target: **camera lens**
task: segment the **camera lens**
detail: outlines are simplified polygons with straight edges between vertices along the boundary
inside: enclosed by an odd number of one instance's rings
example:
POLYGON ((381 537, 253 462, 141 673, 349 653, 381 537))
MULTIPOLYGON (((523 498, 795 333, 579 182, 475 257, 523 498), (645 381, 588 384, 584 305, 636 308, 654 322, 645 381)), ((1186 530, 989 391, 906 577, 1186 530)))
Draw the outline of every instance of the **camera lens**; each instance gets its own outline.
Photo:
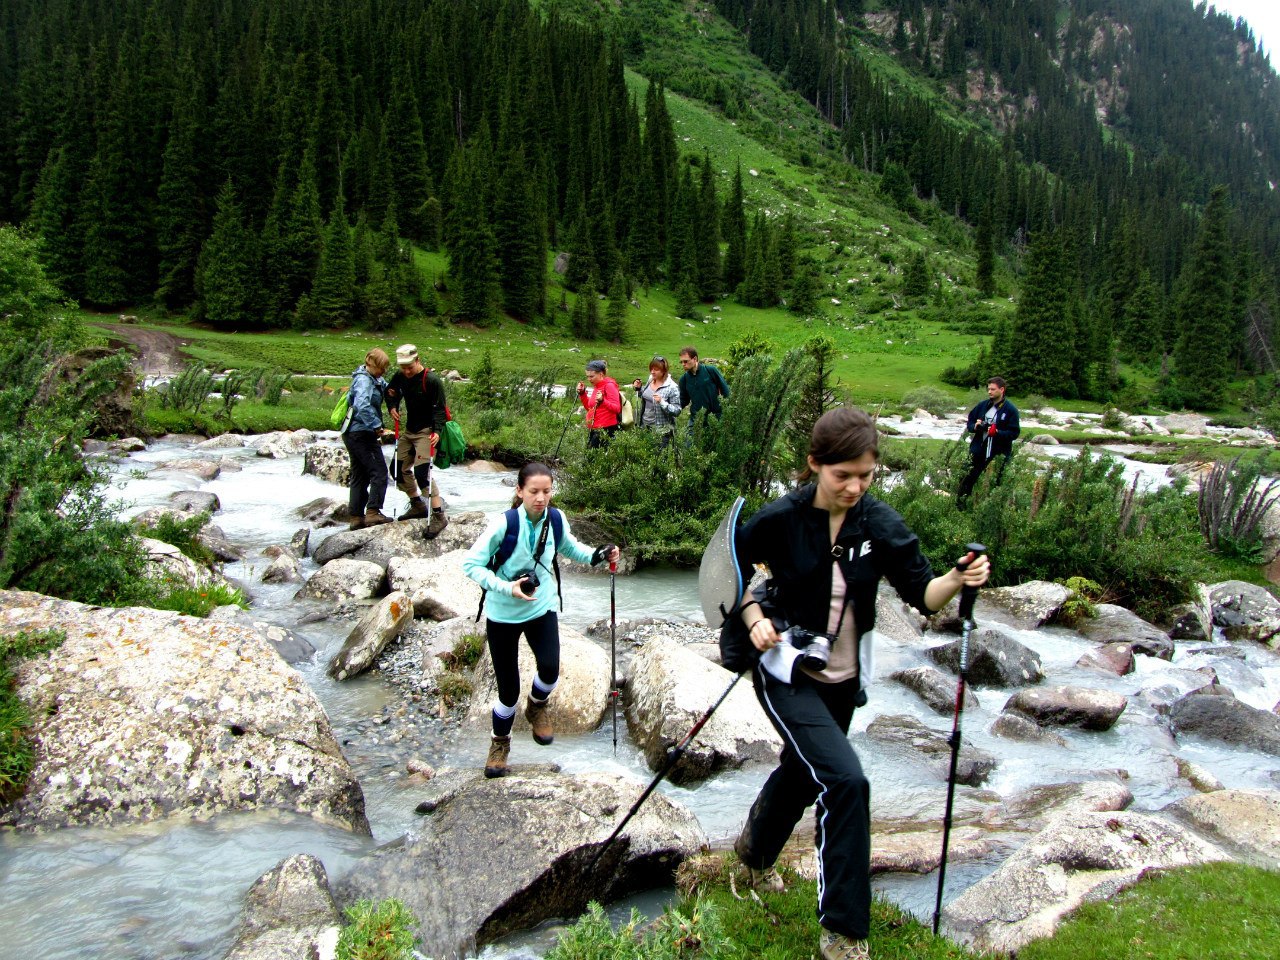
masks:
POLYGON ((831 649, 829 641, 825 636, 814 636, 808 645, 804 648, 801 659, 804 666, 812 670, 822 670, 826 668, 829 661, 831 649))

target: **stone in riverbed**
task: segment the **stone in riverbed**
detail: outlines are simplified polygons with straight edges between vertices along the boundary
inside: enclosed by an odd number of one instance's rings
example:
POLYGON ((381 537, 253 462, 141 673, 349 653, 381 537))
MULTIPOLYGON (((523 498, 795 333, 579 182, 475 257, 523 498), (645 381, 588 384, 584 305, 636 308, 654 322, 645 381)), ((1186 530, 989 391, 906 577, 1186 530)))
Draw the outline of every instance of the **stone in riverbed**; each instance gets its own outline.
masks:
POLYGON ((190 490, 176 492, 170 495, 169 501, 175 509, 187 514, 212 513, 218 512, 221 508, 220 500, 216 494, 210 491, 190 490))
MULTIPOLYGON (((919 695, 928 707, 940 714, 949 715, 954 711, 957 680, 932 667, 917 667, 892 673, 890 679, 901 684, 919 695)), ((977 709, 978 701, 972 691, 966 688, 964 706, 966 710, 977 709)))
POLYGON ((1127 706, 1127 700, 1123 695, 1111 692, 1066 685, 1020 691, 1007 701, 1004 708, 1025 714, 1042 726, 1064 726, 1096 731, 1110 730, 1127 706))
POLYGON ((243 551, 229 540, 226 534, 218 525, 206 524, 199 532, 196 537, 197 542, 212 553, 216 560, 223 562, 233 562, 243 559, 243 551))
POLYGON ((1063 747, 1067 745, 1066 740, 1058 734, 1042 727, 1026 715, 1015 711, 1004 711, 992 723, 990 731, 993 735, 1016 741, 1048 743, 1063 747))
MULTIPOLYGON (((926 726, 911 715, 879 715, 867 727, 867 736, 880 742, 906 748, 917 754, 943 779, 948 776, 951 750, 948 736, 926 726)), ((980 786, 999 763, 994 755, 963 740, 957 761, 956 782, 971 786, 980 786)))
POLYGON ((281 552, 272 561, 263 574, 262 579, 264 583, 280 584, 301 582, 303 578, 298 559, 289 552, 281 552))
POLYGON ((1132 646, 1127 643, 1106 643, 1095 650, 1088 651, 1078 659, 1076 666, 1093 669, 1119 676, 1126 676, 1135 670, 1135 660, 1132 646))
POLYGON ((1280 756, 1280 716, 1248 705, 1231 696, 1217 696, 1205 693, 1192 693, 1173 703, 1169 716, 1175 733, 1179 738, 1188 734, 1194 734, 1238 746, 1248 747, 1273 756, 1280 756))
POLYGON ((1078 632, 1087 638, 1100 644, 1125 643, 1130 645, 1134 653, 1143 654, 1165 660, 1171 660, 1174 650, 1174 643, 1167 633, 1148 623, 1126 608, 1111 604, 1096 604, 1096 617, 1083 620, 1077 627, 1078 632))
MULTIPOLYGON (((982 628, 973 632, 970 638, 968 666, 966 675, 968 683, 1006 688, 1041 682, 1044 675, 1039 655, 1023 644, 994 629, 982 628)), ((960 639, 949 643, 929 648, 926 653, 933 661, 955 673, 959 668, 960 639)))
POLYGON ((472 615, 478 607, 481 593, 479 585, 462 573, 461 562, 468 551, 459 548, 437 557, 392 557, 388 564, 388 582, 391 589, 405 592, 412 599, 416 616, 427 616, 436 620, 447 620, 465 614, 472 615))
POLYGON ((385 579, 383 568, 376 564, 358 560, 339 559, 331 561, 309 579, 297 596, 310 599, 355 600, 371 598, 379 592, 385 579))
POLYGON ((1015 586, 986 589, 979 592, 980 602, 1003 611, 1019 626, 1029 629, 1041 626, 1053 619, 1070 595, 1069 589, 1060 584, 1043 581, 1029 581, 1015 586))
POLYGON ((300 854, 283 860, 254 883, 246 895, 239 934, 224 960, 310 960, 314 957, 332 956, 339 933, 341 921, 323 864, 315 856, 300 854))
POLYGON ((1190 795, 1166 807, 1163 811, 1227 848, 1239 851, 1250 861, 1260 862, 1273 870, 1280 865, 1280 793, 1273 791, 1252 791, 1235 789, 1190 795))
POLYGON ((323 565, 338 557, 376 563, 383 569, 387 569, 392 558, 436 558, 456 550, 469 549, 485 530, 486 516, 480 511, 471 511, 451 516, 449 526, 433 540, 424 539, 429 520, 418 519, 385 524, 363 529, 334 533, 318 546, 313 557, 316 563, 323 565))
POLYGON ((308 447, 305 452, 302 473, 306 475, 312 475, 331 483, 345 487, 350 484, 350 456, 342 444, 318 443, 308 447))
POLYGON ((207 817, 231 810, 279 809, 296 811, 365 834, 369 832, 360 785, 342 755, 319 701, 298 673, 283 662, 257 630, 142 608, 98 608, 29 593, 0 592, 0 631, 62 629, 67 638, 59 648, 18 665, 18 692, 27 705, 38 749, 25 794, 0 817, 8 825, 24 828, 137 823, 179 813, 207 817))
POLYGON ((328 674, 338 680, 344 680, 362 673, 374 662, 388 642, 397 637, 413 619, 413 609, 408 597, 403 592, 397 591, 390 594, 369 610, 347 637, 341 649, 331 660, 327 668, 328 674))
POLYGON ((201 459, 178 459, 180 460, 165 461, 157 464, 154 469, 158 471, 176 471, 191 474, 205 481, 211 481, 217 478, 221 471, 221 464, 216 461, 201 459))

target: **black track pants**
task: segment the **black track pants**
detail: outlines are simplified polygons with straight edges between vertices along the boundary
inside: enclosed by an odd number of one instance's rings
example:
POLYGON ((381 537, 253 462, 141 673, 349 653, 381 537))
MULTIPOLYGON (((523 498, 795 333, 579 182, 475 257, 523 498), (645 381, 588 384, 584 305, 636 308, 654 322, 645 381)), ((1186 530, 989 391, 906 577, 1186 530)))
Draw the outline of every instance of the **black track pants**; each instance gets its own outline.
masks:
POLYGON ((800 675, 796 684, 784 684, 757 666, 753 675, 757 698, 784 741, 779 767, 768 777, 751 809, 745 833, 745 862, 758 869, 772 865, 807 807, 816 802, 816 846, 818 854, 818 919, 823 928, 854 939, 868 938, 871 902, 869 784, 847 735, 855 707, 857 680, 828 685, 800 675))
POLYGON ((388 481, 387 467, 377 435, 372 431, 349 431, 341 435, 351 462, 351 474, 349 494, 349 511, 353 519, 362 517, 367 509, 380 511, 383 507, 388 481))
POLYGON ((534 655, 538 677, 544 688, 555 687, 559 674, 560 651, 557 613, 549 611, 536 619, 519 623, 507 623, 486 619, 486 635, 495 672, 499 701, 509 707, 516 705, 520 697, 519 656, 518 644, 521 633, 525 636, 534 655))

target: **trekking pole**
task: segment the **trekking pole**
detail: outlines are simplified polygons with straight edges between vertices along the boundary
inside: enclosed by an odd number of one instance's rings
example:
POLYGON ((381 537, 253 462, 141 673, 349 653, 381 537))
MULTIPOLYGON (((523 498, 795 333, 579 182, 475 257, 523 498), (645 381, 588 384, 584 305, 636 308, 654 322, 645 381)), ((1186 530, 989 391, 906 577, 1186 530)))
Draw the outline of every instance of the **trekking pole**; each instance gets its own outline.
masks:
POLYGON ((571 408, 565 419, 565 424, 558 442, 552 457, 552 461, 558 461, 560 450, 570 425, 571 425, 576 408, 576 406, 571 408))
MULTIPOLYGON (((966 586, 961 589, 959 608, 961 620, 961 635, 957 689, 953 720, 953 728, 949 741, 951 751, 947 793, 944 817, 942 849, 933 923, 933 932, 936 936, 939 931, 950 833, 951 829, 958 756, 961 740, 960 723, 966 689, 966 677, 970 636, 974 628, 973 611, 979 588, 966 586)), ((970 556, 956 566, 962 572, 980 556, 986 552, 987 547, 978 543, 969 543, 965 549, 970 556)))
MULTIPOLYGON (((393 420, 395 441, 393 445, 393 454, 391 474, 391 481, 399 487, 402 471, 398 455, 398 443, 400 424, 400 420, 397 415, 393 420)), ((393 510, 393 518, 395 513, 393 510)))
POLYGON ((588 873, 593 871, 606 851, 666 775, 672 770, 694 738, 706 724, 717 709, 729 695, 746 671, 736 675, 721 695, 702 715, 679 743, 668 752, 666 762, 662 769, 650 783, 609 837, 605 840, 588 867, 588 873))
POLYGON ((611 678, 610 698, 612 706, 613 747, 615 758, 617 751, 617 708, 619 693, 616 674, 616 594, 615 589, 617 565, 615 560, 610 560, 609 564, 610 582, 611 678))

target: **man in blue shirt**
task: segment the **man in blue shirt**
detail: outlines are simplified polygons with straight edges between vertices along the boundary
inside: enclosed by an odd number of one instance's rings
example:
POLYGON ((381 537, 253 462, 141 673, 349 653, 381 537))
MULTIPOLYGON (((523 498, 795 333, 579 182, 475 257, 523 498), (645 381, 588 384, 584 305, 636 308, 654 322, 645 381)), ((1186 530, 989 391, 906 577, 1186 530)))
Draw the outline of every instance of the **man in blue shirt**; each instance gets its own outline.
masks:
POLYGON ((696 347, 686 346, 680 350, 680 362, 685 371, 679 382, 681 406, 690 408, 691 417, 695 417, 703 408, 716 417, 721 414, 721 397, 727 398, 730 394, 729 386, 718 369, 712 365, 700 363, 696 347))
POLYGON ((1001 376, 989 378, 987 389, 988 399, 977 404, 968 415, 966 432, 973 434, 970 444, 971 467, 960 486, 956 503, 963 505, 988 463, 997 456, 1004 458, 997 473, 997 482, 1012 451, 1012 445, 1020 433, 1019 413, 1016 407, 1005 398, 1006 382, 1001 376))

